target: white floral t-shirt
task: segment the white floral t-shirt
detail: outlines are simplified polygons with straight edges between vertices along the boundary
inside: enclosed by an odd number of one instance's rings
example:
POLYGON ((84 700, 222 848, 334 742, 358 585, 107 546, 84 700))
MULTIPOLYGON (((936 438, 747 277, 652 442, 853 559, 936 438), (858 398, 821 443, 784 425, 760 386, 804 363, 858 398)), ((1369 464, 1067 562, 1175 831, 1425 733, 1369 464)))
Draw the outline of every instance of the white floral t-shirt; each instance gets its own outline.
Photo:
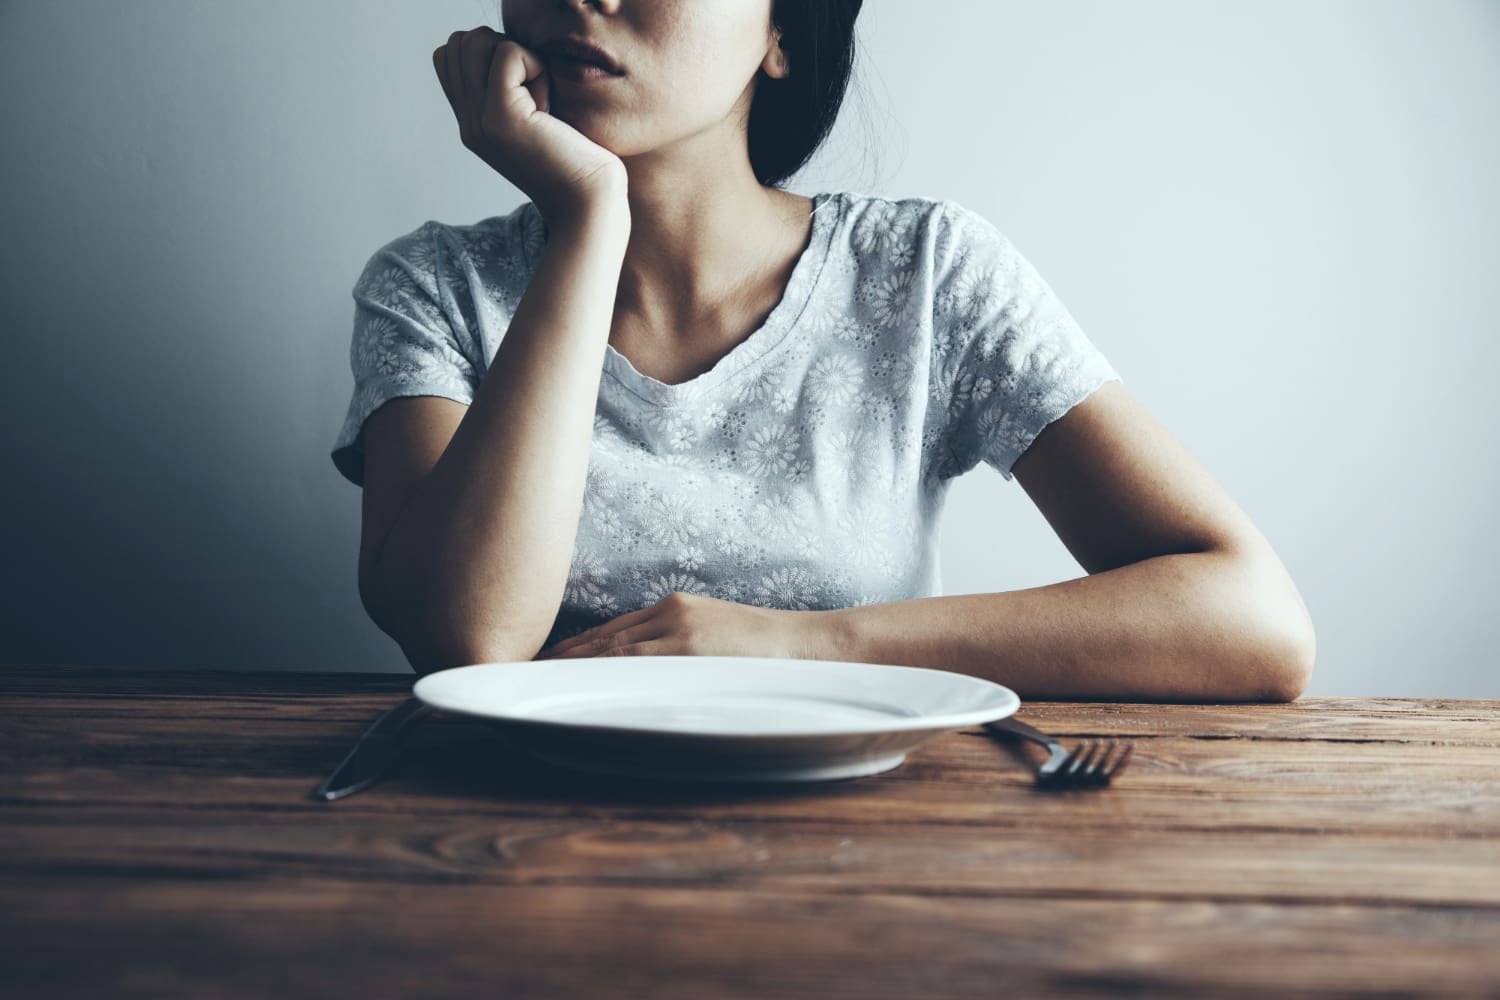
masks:
MULTIPOLYGON (((1028 260, 985 218, 953 201, 833 192, 813 195, 813 230, 782 298, 762 325, 708 371, 677 385, 638 373, 626 357, 607 344, 582 507, 566 590, 548 644, 679 591, 781 609, 826 609, 941 595, 937 550, 938 520, 949 481, 983 461, 1011 480, 1011 467, 1043 428, 1118 375, 1028 260)), ((363 485, 363 422, 393 397, 431 395, 471 404, 548 239, 545 222, 531 201, 509 213, 460 227, 430 221, 375 252, 354 287, 353 396, 330 457, 341 474, 363 485)))

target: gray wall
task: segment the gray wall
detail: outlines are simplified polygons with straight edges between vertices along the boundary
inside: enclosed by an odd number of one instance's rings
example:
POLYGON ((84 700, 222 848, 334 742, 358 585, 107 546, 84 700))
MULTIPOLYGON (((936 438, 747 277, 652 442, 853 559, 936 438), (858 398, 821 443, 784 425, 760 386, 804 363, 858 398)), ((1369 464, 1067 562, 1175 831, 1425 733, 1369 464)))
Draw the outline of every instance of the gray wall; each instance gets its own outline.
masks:
MULTIPOLYGON (((1500 4, 1485 2, 1049 3, 869 0, 855 90, 835 140, 792 187, 951 197, 987 215, 1031 258, 1139 397, 1228 488, 1276 546, 1310 603, 1321 641, 1311 694, 1500 696, 1491 578, 1496 564, 1495 493, 1500 127, 1500 4)), ((352 281, 374 248, 432 218, 459 224, 510 210, 523 196, 462 147, 429 57, 453 29, 498 23, 492 0, 267 0, 254 4, 8 0, 0 5, 0 124, 5 140, 0 296, 5 311, 2 661, 209 668, 406 671, 399 649, 366 620, 355 589, 360 495, 327 458, 352 387, 347 363, 352 281)), ((1015 590, 1083 574, 1019 487, 982 466, 954 486, 943 532, 947 592, 1015 590)))

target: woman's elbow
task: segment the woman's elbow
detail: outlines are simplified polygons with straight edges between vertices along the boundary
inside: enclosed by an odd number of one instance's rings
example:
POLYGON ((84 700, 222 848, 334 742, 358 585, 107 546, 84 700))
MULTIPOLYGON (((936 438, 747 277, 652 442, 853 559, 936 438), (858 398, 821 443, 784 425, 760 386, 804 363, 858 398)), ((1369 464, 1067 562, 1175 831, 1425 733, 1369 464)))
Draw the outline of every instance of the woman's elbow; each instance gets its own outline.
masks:
POLYGON ((1257 666, 1257 672, 1261 678, 1263 693, 1257 700, 1275 703, 1291 703, 1300 698, 1309 686, 1316 658, 1316 632, 1304 607, 1287 615, 1268 634, 1281 637, 1265 650, 1257 666))
POLYGON ((424 646, 400 643, 410 665, 419 678, 445 669, 485 663, 533 661, 541 648, 541 642, 528 637, 496 635, 487 637, 481 642, 466 641, 424 646))

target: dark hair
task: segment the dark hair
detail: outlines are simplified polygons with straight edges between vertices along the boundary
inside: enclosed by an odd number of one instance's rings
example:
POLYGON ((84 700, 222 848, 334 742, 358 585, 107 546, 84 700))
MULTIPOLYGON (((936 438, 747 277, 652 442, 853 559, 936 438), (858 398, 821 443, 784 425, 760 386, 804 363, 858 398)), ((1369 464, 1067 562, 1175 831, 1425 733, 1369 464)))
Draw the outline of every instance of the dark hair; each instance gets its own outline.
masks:
POLYGON ((747 123, 749 157, 754 174, 763 185, 779 186, 805 165, 829 134, 840 112, 855 60, 855 22, 864 0, 773 0, 772 23, 781 32, 780 45, 788 60, 789 75, 778 79, 762 74, 755 87, 747 123))

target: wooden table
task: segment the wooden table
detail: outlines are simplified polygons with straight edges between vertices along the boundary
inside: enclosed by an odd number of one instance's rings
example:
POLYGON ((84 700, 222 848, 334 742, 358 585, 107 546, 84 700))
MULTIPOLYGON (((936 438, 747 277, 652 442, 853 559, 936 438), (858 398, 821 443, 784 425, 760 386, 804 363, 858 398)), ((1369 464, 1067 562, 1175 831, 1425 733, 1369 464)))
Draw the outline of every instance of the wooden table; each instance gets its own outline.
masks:
POLYGON ((330 804, 306 797, 377 713, 410 693, 411 675, 186 672, 0 667, 4 711, 0 734, 0 996, 121 997, 461 996, 836 997, 1307 995, 1500 995, 1500 701, 1307 698, 1282 706, 1028 703, 1019 714, 1056 734, 1131 737, 1139 742, 1131 765, 1110 790, 1053 794, 1033 788, 1021 752, 974 728, 931 739, 893 771, 850 781, 778 788, 693 787, 574 774, 516 753, 484 723, 443 714, 418 724, 398 772, 373 788, 330 804))

